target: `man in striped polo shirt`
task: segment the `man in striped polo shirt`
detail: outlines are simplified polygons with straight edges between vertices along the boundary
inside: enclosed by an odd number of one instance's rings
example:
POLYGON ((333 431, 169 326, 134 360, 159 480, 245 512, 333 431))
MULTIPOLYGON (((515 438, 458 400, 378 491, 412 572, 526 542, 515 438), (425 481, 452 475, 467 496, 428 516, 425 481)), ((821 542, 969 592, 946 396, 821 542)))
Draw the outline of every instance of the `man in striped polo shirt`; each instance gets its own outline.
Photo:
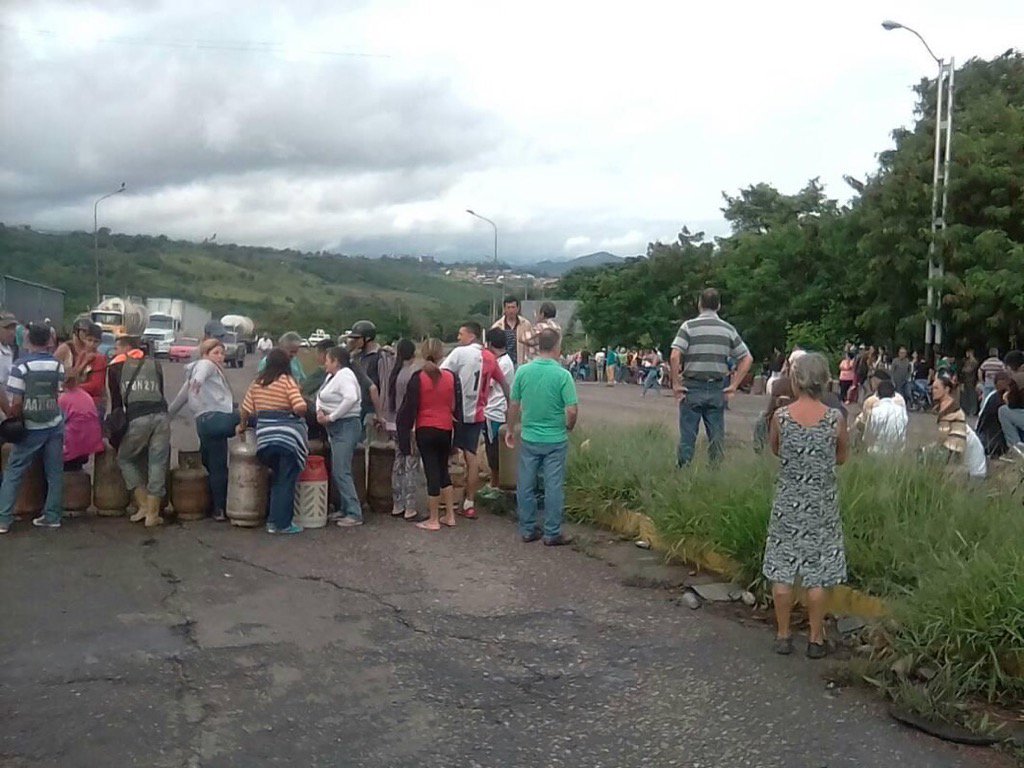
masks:
POLYGON ((0 534, 8 533, 12 522, 16 499, 24 476, 38 455, 42 457, 47 486, 46 499, 43 514, 31 521, 38 528, 60 528, 63 507, 63 449, 64 421, 58 402, 59 389, 65 375, 63 366, 50 352, 50 329, 41 325, 30 325, 27 331, 28 350, 12 368, 6 383, 10 404, 9 417, 22 418, 24 425, 24 436, 13 445, 0 493, 0 534))
POLYGON ((747 347, 733 326, 719 318, 720 296, 715 288, 707 288, 701 293, 698 316, 683 323, 672 345, 671 370, 673 388, 679 407, 680 440, 677 457, 678 467, 687 466, 692 460, 700 424, 703 419, 709 442, 709 458, 713 464, 720 462, 723 453, 726 402, 735 392, 749 370, 752 359, 747 347), (730 377, 728 361, 731 356, 737 364, 730 377))

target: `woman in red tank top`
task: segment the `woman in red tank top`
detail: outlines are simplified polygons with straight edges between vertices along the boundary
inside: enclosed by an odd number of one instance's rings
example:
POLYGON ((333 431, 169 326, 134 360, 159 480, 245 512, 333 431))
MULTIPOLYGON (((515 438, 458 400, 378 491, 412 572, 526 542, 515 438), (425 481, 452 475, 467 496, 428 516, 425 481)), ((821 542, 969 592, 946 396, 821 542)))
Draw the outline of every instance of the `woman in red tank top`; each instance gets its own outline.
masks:
POLYGON ((439 339, 429 338, 421 345, 421 356, 425 362, 422 370, 411 378, 397 415, 397 434, 400 451, 407 455, 411 450, 412 434, 415 430, 415 442, 421 457, 427 484, 429 519, 417 524, 421 529, 434 531, 440 530, 442 524, 450 527, 455 525, 455 520, 451 481, 448 468, 456 410, 461 398, 459 381, 450 371, 442 370, 437 366, 444 356, 442 344, 439 339), (440 506, 442 494, 446 510, 445 518, 440 519, 440 506))

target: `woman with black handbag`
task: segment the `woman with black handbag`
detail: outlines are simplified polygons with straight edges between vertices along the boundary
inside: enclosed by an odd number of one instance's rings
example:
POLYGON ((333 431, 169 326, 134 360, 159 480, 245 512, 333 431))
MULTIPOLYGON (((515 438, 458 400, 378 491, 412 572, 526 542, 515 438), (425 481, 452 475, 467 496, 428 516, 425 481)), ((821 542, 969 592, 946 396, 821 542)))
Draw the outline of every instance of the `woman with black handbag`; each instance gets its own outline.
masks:
POLYGON ((234 405, 232 390, 223 370, 226 350, 224 343, 217 339, 208 339, 199 346, 199 359, 186 367, 186 380, 169 408, 169 414, 172 419, 187 403, 195 418, 196 429, 200 442, 201 460, 207 471, 212 503, 212 515, 215 520, 225 521, 228 484, 228 439, 234 435, 239 423, 239 415, 234 405))

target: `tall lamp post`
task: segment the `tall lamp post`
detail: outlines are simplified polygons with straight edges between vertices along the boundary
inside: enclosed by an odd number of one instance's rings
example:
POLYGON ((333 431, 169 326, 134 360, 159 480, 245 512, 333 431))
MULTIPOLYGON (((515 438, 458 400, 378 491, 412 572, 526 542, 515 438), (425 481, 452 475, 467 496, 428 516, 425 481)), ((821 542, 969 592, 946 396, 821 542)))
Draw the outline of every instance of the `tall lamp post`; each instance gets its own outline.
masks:
POLYGON ((123 181, 118 189, 102 196, 95 201, 94 206, 94 228, 93 232, 94 238, 94 261, 95 279, 96 299, 97 305, 101 299, 100 288, 99 258, 98 243, 98 207, 99 203, 108 198, 126 191, 126 185, 123 181))
MULTIPOLYGON (((471 209, 466 209, 466 212, 473 216, 486 222, 492 226, 494 233, 494 246, 493 255, 495 269, 497 269, 498 263, 498 228, 494 221, 477 213, 471 209)), ((496 308, 492 305, 491 319, 493 320, 496 315, 501 309, 504 302, 504 281, 496 280, 501 286, 501 303, 496 308)))
POLYGON ((943 327, 941 317, 941 289, 937 290, 933 282, 944 277, 944 259, 937 246, 938 234, 945 231, 949 184, 952 137, 952 102, 954 90, 954 58, 947 61, 936 56, 924 38, 915 30, 896 21, 884 20, 881 26, 888 31, 903 29, 911 33, 919 39, 938 66, 936 89, 936 105, 931 218, 931 238, 928 255, 927 311, 925 321, 925 342, 930 360, 934 358, 935 346, 943 345, 943 327))

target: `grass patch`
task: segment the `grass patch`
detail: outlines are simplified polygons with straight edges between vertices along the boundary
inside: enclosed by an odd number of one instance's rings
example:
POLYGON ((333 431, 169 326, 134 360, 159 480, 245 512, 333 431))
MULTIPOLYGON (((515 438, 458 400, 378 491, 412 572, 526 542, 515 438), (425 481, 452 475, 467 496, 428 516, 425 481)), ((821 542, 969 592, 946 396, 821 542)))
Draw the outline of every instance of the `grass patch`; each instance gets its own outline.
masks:
MULTIPOLYGON (((856 455, 840 472, 840 499, 851 585, 886 599, 893 610, 884 655, 912 660, 911 666, 936 669, 953 696, 982 696, 992 703, 1011 704, 1024 700, 1024 510, 1019 499, 984 487, 976 489, 911 460, 885 461, 856 455)), ((678 548, 700 542, 740 563, 737 577, 761 592, 765 586, 760 571, 776 473, 776 459, 733 450, 717 471, 699 462, 685 471, 676 470, 674 437, 661 427, 649 426, 582 435, 590 441, 587 449, 572 451, 567 480, 567 511, 578 521, 592 521, 602 512, 624 509, 648 514, 666 543, 678 548)))

